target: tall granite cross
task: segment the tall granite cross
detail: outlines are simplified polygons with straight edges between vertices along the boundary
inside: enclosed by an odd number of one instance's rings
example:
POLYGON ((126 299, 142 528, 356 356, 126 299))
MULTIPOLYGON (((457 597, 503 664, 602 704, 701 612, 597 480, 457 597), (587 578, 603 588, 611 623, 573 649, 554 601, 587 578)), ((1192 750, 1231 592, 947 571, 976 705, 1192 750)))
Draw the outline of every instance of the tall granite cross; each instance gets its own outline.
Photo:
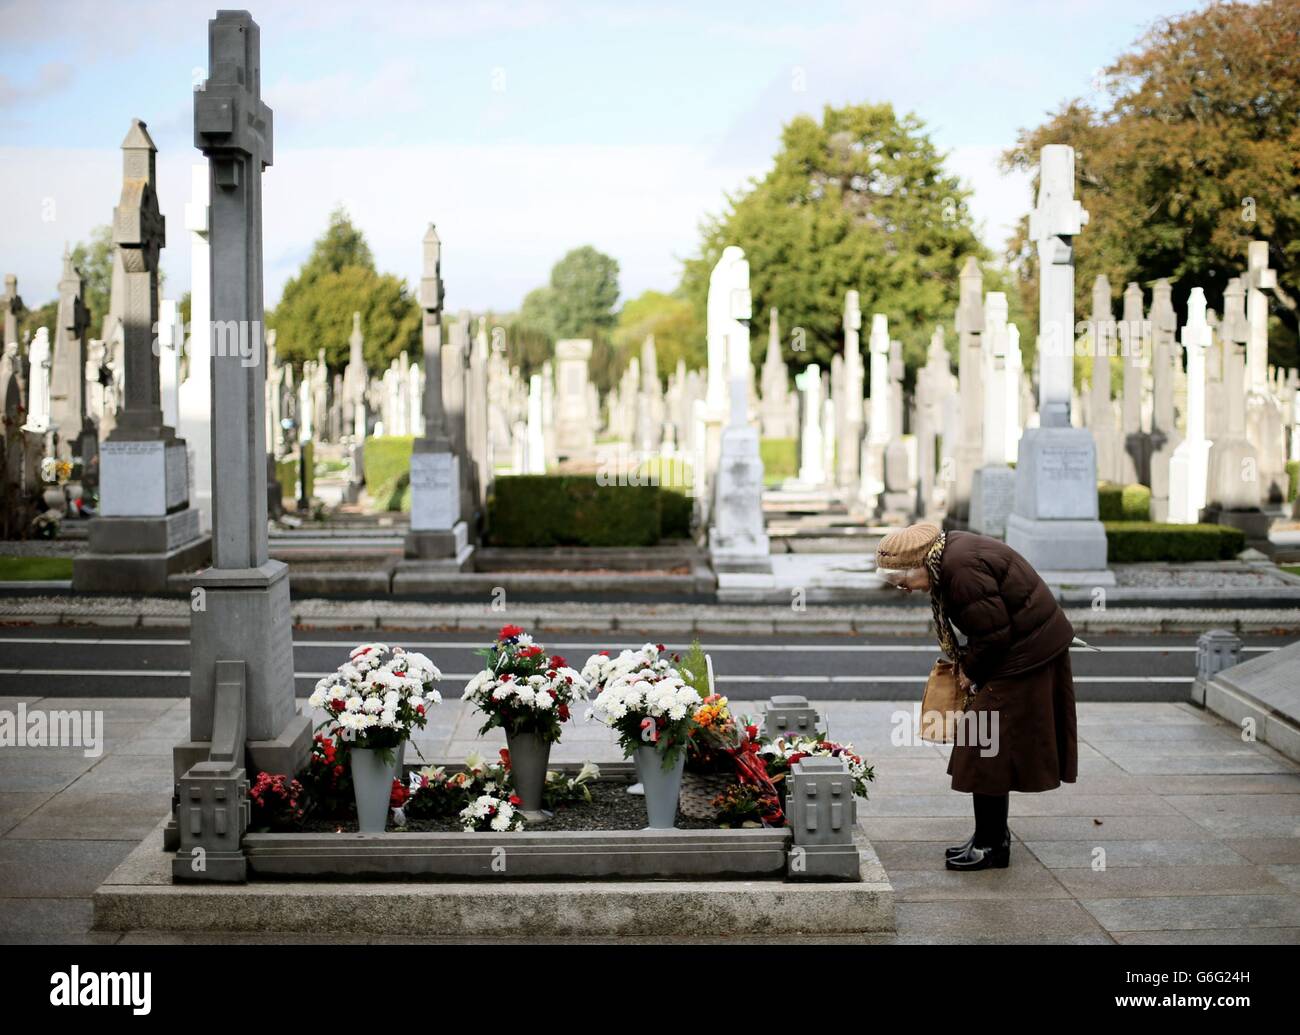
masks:
POLYGON ((211 312, 214 331, 212 354, 213 567, 195 577, 192 602, 191 669, 191 743, 176 748, 177 777, 204 758, 222 719, 222 690, 233 679, 231 665, 242 673, 246 744, 253 768, 275 773, 295 773, 305 759, 312 738, 309 717, 296 714, 289 586, 285 563, 268 559, 265 418, 265 357, 263 351, 262 171, 272 163, 272 113, 260 96, 260 30, 247 11, 220 11, 209 23, 209 79, 194 92, 195 146, 208 158, 210 177, 211 312))
POLYGON ((115 441, 170 440, 174 434, 164 425, 162 414, 159 363, 153 346, 159 307, 158 272, 160 253, 165 243, 165 220, 161 213, 156 192, 156 149, 142 120, 135 119, 122 145, 124 178, 121 199, 114 210, 113 239, 122 262, 124 298, 122 325, 124 372, 124 398, 111 439, 115 441))
POLYGON ((423 312, 422 333, 425 378, 422 408, 425 422, 425 435, 415 443, 414 450, 422 452, 447 452, 450 447, 448 436, 442 385, 442 309, 444 292, 440 261, 441 245, 434 224, 430 223, 423 239, 423 269, 419 292, 420 305, 423 312))
POLYGON ((67 459, 81 454, 80 436, 89 426, 85 398, 86 334, 89 323, 89 313, 84 301, 84 280, 65 247, 62 275, 58 285, 58 312, 51 373, 51 418, 59 431, 61 456, 67 459))
POLYGON ((1074 150, 1066 145, 1046 145, 1041 153, 1037 206, 1030 216, 1030 237, 1036 244, 1039 260, 1040 292, 1040 335, 1038 353, 1040 357, 1039 407, 1041 427, 1066 427, 1070 425, 1071 394, 1073 382, 1074 290, 1073 239, 1088 221, 1088 214, 1074 197, 1074 150))

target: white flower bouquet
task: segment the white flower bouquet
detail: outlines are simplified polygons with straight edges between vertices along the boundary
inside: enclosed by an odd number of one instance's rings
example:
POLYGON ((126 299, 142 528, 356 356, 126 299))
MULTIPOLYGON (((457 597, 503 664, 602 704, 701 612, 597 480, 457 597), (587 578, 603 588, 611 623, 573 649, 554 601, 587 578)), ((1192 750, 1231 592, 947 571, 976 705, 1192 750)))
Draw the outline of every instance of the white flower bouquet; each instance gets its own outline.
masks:
POLYGON ((339 739, 359 748, 385 750, 397 747, 409 738, 413 730, 425 727, 428 707, 440 703, 442 699, 435 686, 442 674, 426 655, 379 643, 361 644, 351 651, 348 662, 318 682, 309 700, 312 707, 322 709, 330 716, 326 724, 339 739))
POLYGON ((672 767, 678 753, 686 748, 701 702, 697 691, 683 681, 679 673, 670 667, 660 668, 657 659, 649 665, 643 665, 630 672, 615 672, 606 682, 603 690, 595 699, 587 715, 618 731, 620 744, 629 758, 638 747, 653 747, 657 749, 665 769, 672 767))
POLYGON ((500 632, 496 641, 481 653, 485 660, 485 668, 469 680, 461 698, 471 702, 486 716, 480 735, 498 726, 510 734, 534 733, 551 743, 560 740, 562 724, 569 719, 572 705, 578 700, 587 698, 587 681, 559 655, 547 655, 544 647, 536 642, 518 626, 506 625, 500 632))

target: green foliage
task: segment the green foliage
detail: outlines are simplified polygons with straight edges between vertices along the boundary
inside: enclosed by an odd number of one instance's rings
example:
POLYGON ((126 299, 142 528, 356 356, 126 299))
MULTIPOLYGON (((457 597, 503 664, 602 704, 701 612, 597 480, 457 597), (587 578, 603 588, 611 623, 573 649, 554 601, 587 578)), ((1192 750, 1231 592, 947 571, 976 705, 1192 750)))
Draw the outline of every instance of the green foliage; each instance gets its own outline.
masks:
MULTIPOLYGON (((1213 2, 1194 12, 1161 19, 1130 50, 1104 70, 1108 101, 1096 107, 1078 98, 1067 103, 1043 125, 1023 132, 1002 160, 1007 168, 1036 171, 1041 146, 1051 143, 1074 145, 1081 202, 1091 215, 1086 231, 1075 239, 1077 308, 1083 315, 1090 312, 1089 296, 1096 274, 1105 273, 1117 294, 1129 280, 1148 286, 1158 278, 1169 278, 1180 312, 1191 287, 1203 286, 1213 305, 1229 279, 1245 270, 1247 242, 1268 239, 1270 264, 1278 270, 1279 288, 1269 361, 1282 366, 1296 366, 1297 298, 1300 294, 1300 132, 1300 63, 1295 58, 1300 8, 1293 0, 1265 0, 1253 4, 1213 2)), ((1032 321, 1037 321, 1037 266, 1025 219, 1008 247, 1008 257, 1019 263, 1021 296, 1032 321)))
POLYGON ((1106 521, 1105 525, 1108 547, 1108 563, 1166 562, 1188 562, 1232 559, 1245 548, 1245 535, 1240 529, 1211 524, 1168 524, 1145 521, 1106 521))
POLYGON ((695 690, 702 699, 708 697, 710 693, 708 678, 708 663, 700 642, 697 638, 692 641, 689 649, 678 667, 680 673, 684 682, 695 690))
POLYGON ((760 454, 764 467, 765 483, 770 484, 778 484, 787 478, 796 477, 798 470, 798 439, 760 439, 760 454))
POLYGON ((75 244, 70 253, 73 264, 81 273, 84 281, 84 302, 89 310, 90 318, 91 336, 100 337, 103 322, 109 312, 114 250, 111 225, 101 225, 92 230, 89 242, 75 244))
POLYGON ((364 445, 364 469, 367 491, 378 510, 384 511, 409 510, 409 473, 414 436, 381 436, 367 438, 364 445))
POLYGON ((669 458, 657 455, 644 461, 638 466, 636 474, 639 481, 658 485, 662 488, 685 492, 693 488, 693 478, 692 467, 680 455, 669 458))
POLYGON ((826 107, 820 121, 802 114, 785 126, 772 170, 746 192, 729 199, 729 211, 705 223, 699 255, 685 262, 682 289, 703 319, 710 273, 727 244, 742 246, 750 263, 754 313, 764 318, 771 306, 779 307, 783 327, 804 329, 805 352, 787 352, 786 359, 826 364, 842 342, 841 317, 846 290, 858 289, 864 314, 886 313, 893 333, 904 343, 904 359, 912 368, 924 362, 925 348, 936 323, 948 323, 957 303, 958 274, 966 255, 984 258, 958 177, 948 174, 921 121, 911 114, 900 118, 889 104, 826 107))
POLYGON ((559 475, 521 475, 496 478, 488 503, 488 526, 491 545, 514 547, 586 546, 606 547, 655 545, 660 538, 663 493, 657 486, 601 485, 595 476, 559 475))
POLYGON ((49 332, 51 345, 53 345, 57 330, 56 325, 58 317, 58 302, 57 298, 33 309, 27 309, 21 314, 18 325, 19 338, 34 337, 38 328, 45 327, 49 332))
POLYGON ((695 308, 690 301, 678 295, 647 290, 635 299, 626 302, 620 312, 612 340, 622 368, 633 355, 639 357, 642 345, 648 335, 654 335, 658 369, 661 381, 666 382, 667 376, 675 370, 679 359, 684 360, 688 368, 701 368, 705 363, 705 328, 695 308))
POLYGON ((1288 481, 1288 485, 1286 499, 1289 502, 1294 501, 1300 488, 1300 461, 1291 460, 1286 463, 1285 467, 1288 481))
POLYGON ((404 350, 417 358, 420 353, 422 315, 416 300, 400 277, 375 271, 373 257, 360 232, 341 209, 332 213, 330 224, 296 277, 286 283, 279 305, 266 316, 267 325, 277 330, 277 351, 280 357, 297 365, 315 358, 322 347, 330 370, 340 371, 348 359, 354 312, 361 312, 366 364, 372 371, 381 372, 404 350))
POLYGON ((1098 482, 1099 519, 1103 521, 1136 521, 1145 522, 1150 520, 1150 508, 1151 492, 1148 487, 1140 484, 1120 485, 1107 482, 1098 482))

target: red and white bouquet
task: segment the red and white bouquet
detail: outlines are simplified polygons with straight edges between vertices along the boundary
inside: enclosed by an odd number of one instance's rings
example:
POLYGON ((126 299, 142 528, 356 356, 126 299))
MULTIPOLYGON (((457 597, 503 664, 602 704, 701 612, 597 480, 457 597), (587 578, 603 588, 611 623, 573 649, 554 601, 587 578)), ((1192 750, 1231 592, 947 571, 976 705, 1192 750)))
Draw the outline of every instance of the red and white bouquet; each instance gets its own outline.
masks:
POLYGON ((359 645, 350 652, 349 661, 318 682, 309 700, 310 706, 326 711, 330 732, 353 747, 384 750, 398 747, 408 739, 412 730, 425 727, 428 707, 440 703, 442 699, 435 686, 442 674, 426 655, 379 643, 359 645))
POLYGON ((472 703, 486 716, 480 735, 498 727, 510 734, 533 733, 552 743, 560 739, 562 724, 570 718, 572 704, 587 697, 587 681, 559 655, 548 656, 544 648, 519 626, 505 625, 492 646, 480 652, 485 659, 485 668, 469 681, 462 696, 472 703))
MULTIPOLYGON (((615 729, 626 755, 630 757, 636 748, 653 747, 660 753, 664 768, 670 768, 679 752, 686 747, 702 702, 697 691, 683 681, 679 672, 659 656, 655 647, 648 645, 639 652, 622 652, 587 715, 615 729), (625 655, 641 655, 642 664, 635 664, 625 655)), ((589 661, 584 671, 599 663, 598 656, 589 661)))

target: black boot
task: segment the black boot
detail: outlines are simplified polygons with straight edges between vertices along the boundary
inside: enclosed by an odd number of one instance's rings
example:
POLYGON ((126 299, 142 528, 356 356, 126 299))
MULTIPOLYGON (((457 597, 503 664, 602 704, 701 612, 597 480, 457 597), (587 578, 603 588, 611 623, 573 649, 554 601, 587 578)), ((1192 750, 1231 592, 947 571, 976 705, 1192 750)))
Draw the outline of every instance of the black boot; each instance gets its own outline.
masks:
POLYGON ((990 848, 982 848, 973 846, 964 854, 946 859, 945 865, 948 870, 971 871, 993 868, 1009 868, 1010 850, 1009 832, 1007 836, 1000 844, 990 848))
POLYGON ((973 833, 963 844, 956 846, 951 846, 945 849, 945 858, 948 859, 963 855, 968 852, 973 845, 976 837, 973 833))
POLYGON ((978 793, 972 795, 976 826, 975 832, 965 844, 948 849, 945 854, 947 868, 959 870, 971 869, 1004 868, 1009 864, 1009 843, 1010 837, 1007 822, 1009 795, 987 795, 978 793))

